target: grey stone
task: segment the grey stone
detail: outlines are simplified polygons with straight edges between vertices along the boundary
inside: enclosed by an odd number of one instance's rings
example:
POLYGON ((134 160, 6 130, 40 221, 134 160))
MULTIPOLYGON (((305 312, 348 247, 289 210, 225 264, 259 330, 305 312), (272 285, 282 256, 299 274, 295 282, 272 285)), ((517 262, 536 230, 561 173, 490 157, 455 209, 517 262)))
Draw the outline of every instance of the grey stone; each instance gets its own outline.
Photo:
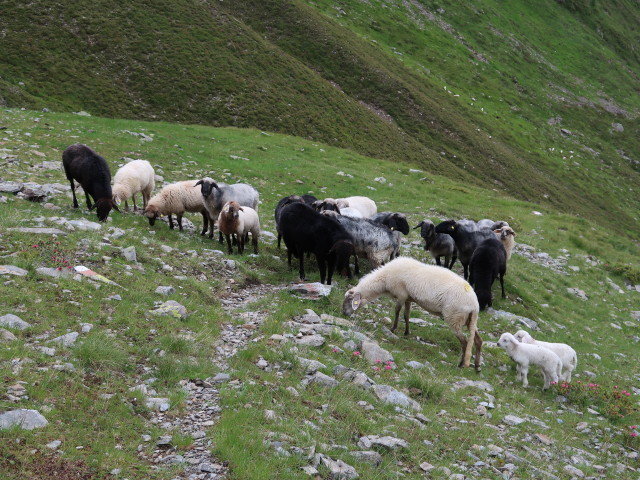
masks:
POLYGON ((4 182, 0 182, 0 192, 7 193, 11 193, 15 194, 21 191, 24 187, 22 183, 20 182, 6 181, 2 181, 4 182))
POLYGON ((361 437, 357 443, 359 447, 368 449, 372 447, 378 446, 383 447, 390 450, 395 450, 401 448, 408 448, 409 444, 405 440, 398 438, 390 436, 369 435, 367 436, 361 437))
POLYGON ((25 430, 31 430, 46 426, 48 422, 45 417, 36 410, 24 409, 19 409, 10 411, 0 414, 0 429, 8 429, 17 426, 25 430))
POLYGON ((44 267, 36 268, 36 272, 39 274, 55 278, 66 277, 71 277, 71 272, 69 269, 63 268, 44 267))
POLYGON ((386 350, 382 348, 375 342, 370 341, 366 341, 362 343, 362 352, 365 359, 372 365, 382 362, 385 363, 388 361, 393 361, 394 359, 392 355, 386 350))
POLYGON ((19 317, 13 314, 7 314, 0 316, 0 326, 20 330, 24 330, 32 325, 28 324, 30 323, 24 321, 19 317))
POLYGON ((28 271, 18 267, 11 265, 0 265, 0 275, 5 275, 26 276, 28 273, 28 271))
POLYGON ((317 454, 320 458, 320 462, 327 468, 329 469, 331 479, 339 480, 346 479, 353 479, 358 478, 358 474, 354 467, 350 466, 340 459, 334 460, 326 456, 321 454, 317 454))
POLYGON ((156 294, 159 294, 167 296, 175 293, 175 288, 171 286, 158 286, 155 291, 156 294))
POLYGON ((15 228, 8 228, 7 231, 13 231, 21 233, 37 234, 56 235, 67 235, 67 232, 55 228, 35 227, 17 227, 15 228))
POLYGON ((156 443, 157 446, 162 447, 167 447, 171 446, 172 438, 172 436, 168 435, 169 436, 164 436, 160 437, 156 443))
POLYGON ((454 383, 451 390, 455 391, 461 389, 461 388, 472 387, 478 388, 482 390, 490 392, 493 391, 493 387, 489 383, 485 381, 466 380, 462 380, 454 383))
POLYGON ((17 340, 17 338, 14 334, 7 330, 3 329, 0 328, 0 340, 8 342, 11 341, 17 340))
POLYGON ((314 347, 318 347, 322 346, 325 342, 324 336, 318 335, 307 335, 299 338, 295 338, 295 342, 300 345, 310 346, 314 347))
POLYGON ((532 330, 539 331, 540 329, 536 321, 529 319, 529 318, 516 315, 509 312, 498 310, 489 310, 491 314, 491 319, 505 319, 515 325, 515 324, 519 323, 532 330))
POLYGON ((385 403, 413 409, 414 410, 420 410, 421 408, 420 404, 403 393, 388 385, 374 385, 372 388, 376 396, 385 403))
POLYGON ((508 425, 514 426, 526 422, 526 420, 516 416, 512 415, 507 415, 503 418, 503 422, 508 425))
POLYGON ((302 366, 306 369, 306 373, 310 374, 314 373, 318 370, 327 367, 322 363, 315 360, 298 357, 298 360, 302 366))
POLYGON ((584 291, 577 288, 567 288, 567 291, 572 294, 585 301, 588 300, 588 297, 584 291))
POLYGON ((169 408, 169 398, 146 398, 145 403, 146 407, 152 410, 167 411, 169 408))
POLYGON ((223 373, 219 373, 213 377, 212 381, 215 383, 223 383, 227 381, 231 378, 229 374, 223 373))
POLYGON ((571 475, 578 478, 584 478, 585 476, 584 472, 577 468, 572 465, 565 465, 563 468, 564 471, 570 475, 571 475))
POLYGON ((320 372, 315 372, 309 379, 309 383, 316 383, 322 386, 331 388, 337 386, 339 383, 334 378, 320 372))
POLYGON ((55 450, 63 443, 59 440, 55 440, 51 442, 47 444, 46 443, 47 448, 54 450, 55 450))
POLYGON ((137 262, 137 258, 136 251, 135 247, 131 246, 127 247, 122 250, 123 255, 127 261, 133 262, 137 262))
POLYGON ((293 293, 299 294, 311 299, 318 299, 322 297, 327 296, 331 293, 331 285, 325 285, 318 282, 312 283, 305 283, 295 284, 289 287, 289 291, 293 293))
POLYGON ((89 221, 85 219, 79 220, 71 220, 67 222, 74 229, 82 231, 97 231, 101 229, 102 225, 96 222, 89 221))
POLYGON ((169 316, 173 317, 177 319, 184 319, 187 315, 187 311, 185 307, 179 303, 173 300, 168 300, 170 301, 165 302, 157 308, 149 312, 151 315, 160 316, 169 316))
POLYGON ((381 455, 377 452, 369 450, 364 451, 354 451, 350 454, 358 461, 364 463, 368 463, 377 466, 381 464, 383 459, 381 455))
POLYGON ((70 332, 70 333, 57 337, 49 341, 48 343, 57 343, 63 346, 67 347, 73 345, 77 339, 79 335, 77 332, 70 332))

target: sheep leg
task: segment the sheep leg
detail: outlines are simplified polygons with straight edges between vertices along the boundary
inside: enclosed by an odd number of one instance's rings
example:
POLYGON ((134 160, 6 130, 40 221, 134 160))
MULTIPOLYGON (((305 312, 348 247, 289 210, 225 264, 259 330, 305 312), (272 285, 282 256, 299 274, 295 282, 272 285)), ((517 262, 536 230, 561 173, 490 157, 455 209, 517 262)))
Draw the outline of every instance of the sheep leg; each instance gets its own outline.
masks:
MULTIPOLYGON (((434 259, 435 257, 436 264, 437 266, 441 266, 441 263, 440 256, 435 256, 434 259)), ((447 259, 445 256, 445 261, 446 263, 447 259)))
POLYGON ((223 237, 222 232, 219 232, 219 243, 223 243, 224 241, 223 242, 223 237))
POLYGON ((468 264, 463 264, 464 275, 464 279, 467 280, 468 280, 469 276, 469 273, 468 264))
POLYGON ((245 240, 245 236, 243 235, 238 235, 237 242, 238 249, 238 253, 241 254, 244 252, 245 240))
POLYGON ((92 208, 90 197, 88 193, 85 193, 87 207, 90 211, 91 210, 91 206, 92 208))
POLYGON ((499 277, 501 288, 502 297, 503 299, 506 298, 504 287, 504 273, 500 273, 499 277))
MULTIPOLYGON (((132 196, 133 210, 134 212, 138 210, 137 209, 135 198, 135 194, 133 195, 132 196)), ((125 202, 125 206, 128 212, 128 205, 126 201, 125 202)))
POLYGON ((404 308, 405 330, 404 335, 407 336, 410 334, 409 326, 409 322, 411 307, 411 299, 410 301, 409 299, 405 301, 404 308))
MULTIPOLYGON (((301 281, 305 281, 304 262, 304 251, 299 251, 299 276, 301 281)), ((321 283, 323 283, 322 274, 323 276, 323 270, 321 270, 321 283)), ((318 263, 320 263, 320 260, 318 260, 318 263)))
POLYGON ((476 349, 475 364, 475 368, 476 372, 480 372, 481 354, 483 341, 478 333, 477 328, 474 337, 474 342, 476 349))
POLYGON ((183 214, 176 214, 176 216, 179 228, 179 231, 183 232, 182 219, 183 214))
POLYGON ((231 254, 233 253, 232 244, 231 240, 230 235, 226 234, 226 239, 228 247, 228 253, 231 254))
POLYGON ((279 251, 281 247, 281 243, 282 235, 280 233, 278 233, 277 238, 277 245, 279 251))
POLYGON ((254 249, 254 254, 258 254, 258 237, 259 236, 252 234, 252 242, 254 249))
POLYGON ((318 267, 320 271, 320 276, 321 284, 325 284, 327 266, 326 265, 326 260, 325 258, 321 256, 317 256, 317 259, 318 267))
POLYGON ((453 267, 457 259, 457 255, 454 254, 452 257, 451 263, 449 264, 448 268, 451 270, 453 267))
POLYGON ((78 204, 75 191, 75 184, 73 178, 70 179, 70 184, 73 197, 73 206, 74 208, 78 208, 78 204))
MULTIPOLYGON (((459 321, 460 319, 453 318, 451 321, 447 320, 447 322, 452 330, 454 334, 458 339, 460 343, 461 347, 461 355, 458 367, 464 368, 469 367, 470 361, 470 354, 472 345, 472 337, 469 338, 469 342, 462 331, 462 327, 465 322, 463 321, 459 321)), ((475 328, 474 331, 475 334, 475 328)))
POLYGON ((357 255, 358 254, 354 255, 354 266, 355 274, 360 277, 360 273, 358 259, 357 255))
POLYGON ((521 368, 521 374, 523 381, 523 387, 525 387, 525 389, 528 385, 528 365, 522 365, 521 368))
POLYGON ((392 328, 391 327, 391 332, 395 332, 396 329, 398 324, 399 318, 399 314, 402 307, 402 302, 399 301, 401 300, 397 300, 396 303, 395 307, 394 322, 392 328))
POLYGON ((205 235, 208 229, 208 216, 205 212, 201 212, 201 214, 203 218, 203 230, 201 231, 201 235, 205 235))

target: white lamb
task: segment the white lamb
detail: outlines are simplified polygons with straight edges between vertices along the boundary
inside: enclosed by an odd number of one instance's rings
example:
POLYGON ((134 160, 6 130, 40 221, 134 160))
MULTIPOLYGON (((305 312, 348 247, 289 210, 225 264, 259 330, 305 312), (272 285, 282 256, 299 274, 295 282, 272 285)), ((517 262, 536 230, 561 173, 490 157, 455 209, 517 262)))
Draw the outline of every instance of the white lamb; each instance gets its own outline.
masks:
POLYGON ((157 217, 164 215, 168 215, 170 228, 173 229, 174 225, 172 219, 172 214, 176 215, 180 231, 182 231, 182 218, 185 212, 196 212, 201 213, 203 220, 203 229, 200 235, 204 235, 209 227, 213 230, 213 220, 209 224, 209 219, 200 188, 194 184, 194 180, 187 180, 165 186, 160 192, 150 199, 144 211, 144 215, 149 219, 149 224, 153 226, 157 217))
POLYGON ((350 207, 360 212, 364 218, 368 218, 372 216, 377 213, 377 206, 375 202, 371 199, 367 197, 361 196, 352 196, 350 197, 336 199, 337 205, 342 212, 343 207, 344 208, 350 207))
POLYGON ((509 260, 511 256, 513 249, 515 245, 515 233, 510 226, 506 225, 501 227, 500 229, 495 229, 494 232, 505 248, 507 254, 506 259, 509 260))
POLYGON ((392 331, 397 327, 400 310, 404 304, 405 335, 409 335, 409 320, 412 301, 430 313, 442 317, 461 343, 460 367, 469 367, 473 344, 476 346, 475 367, 476 371, 480 371, 482 341, 477 331, 477 325, 479 306, 475 293, 467 282, 451 271, 442 267, 424 264, 414 259, 406 257, 399 257, 364 276, 357 285, 346 292, 343 304, 343 314, 352 315, 358 308, 382 295, 389 295, 396 300, 394 325, 392 331), (467 339, 463 332, 464 327, 468 328, 469 334, 467 339))
POLYGON ((254 249, 254 253, 258 254, 258 240, 260 233, 260 227, 259 218, 257 212, 249 207, 242 207, 237 201, 229 201, 223 207, 220 213, 217 221, 219 230, 225 235, 229 253, 233 253, 231 238, 232 234, 237 236, 237 246, 239 254, 243 254, 245 243, 250 232, 254 249))
POLYGON ((124 201, 126 210, 128 211, 128 199, 131 198, 134 206, 134 211, 137 210, 135 199, 135 194, 141 192, 143 200, 143 209, 146 207, 155 186, 155 173, 153 168, 149 162, 145 160, 134 160, 122 166, 116 173, 112 190, 114 203, 117 205, 124 201))
POLYGON ((537 345, 548 349, 554 352, 559 357, 562 362, 563 370, 559 380, 566 382, 570 382, 571 380, 572 371, 577 367, 577 355, 574 349, 567 344, 559 343, 552 343, 536 340, 527 332, 523 330, 519 330, 514 336, 520 342, 527 344, 537 345))
POLYGON ((511 359, 517 363, 517 371, 516 380, 523 379, 523 387, 528 387, 528 369, 531 364, 540 366, 542 370, 544 378, 543 390, 547 390, 552 382, 557 383, 562 369, 562 362, 558 356, 552 351, 537 345, 529 344, 519 342, 511 333, 503 333, 497 343, 497 345, 505 350, 511 359))

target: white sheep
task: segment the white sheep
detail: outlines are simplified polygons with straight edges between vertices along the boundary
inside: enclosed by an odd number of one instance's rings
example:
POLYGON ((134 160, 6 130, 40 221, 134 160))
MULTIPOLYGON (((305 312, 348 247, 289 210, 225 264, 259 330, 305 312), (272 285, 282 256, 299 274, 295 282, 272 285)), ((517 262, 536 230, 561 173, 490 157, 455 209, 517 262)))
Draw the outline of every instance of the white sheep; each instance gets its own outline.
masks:
POLYGON ((409 319, 412 300, 429 313, 442 317, 461 343, 460 367, 469 367, 473 344, 476 346, 475 367, 476 371, 480 371, 482 341, 477 330, 479 306, 475 293, 467 282, 446 268, 424 264, 414 259, 406 257, 398 257, 385 265, 364 276, 357 286, 346 291, 343 306, 343 314, 352 315, 358 308, 382 295, 388 295, 396 300, 395 317, 392 332, 397 327, 400 310, 404 304, 405 335, 409 335, 409 319), (463 332, 465 326, 469 332, 468 341, 463 332))
POLYGON ((523 330, 520 330, 514 334, 515 338, 522 343, 536 345, 546 348, 554 352, 559 357, 562 362, 563 370, 559 380, 566 382, 570 382, 571 380, 572 371, 577 367, 577 355, 574 349, 567 344, 559 343, 552 343, 536 340, 527 332, 523 330))
POLYGON ((542 370, 544 378, 543 390, 548 389, 551 383, 557 383, 562 369, 562 362, 558 356, 552 351, 538 345, 523 343, 519 342, 511 333, 503 333, 497 343, 497 345, 505 350, 511 359, 517 363, 516 371, 517 369, 516 381, 523 379, 523 387, 528 387, 528 369, 531 364, 540 366, 542 370))
POLYGON ((377 213, 377 206, 375 202, 371 199, 367 197, 361 196, 353 196, 349 197, 336 199, 337 205, 340 210, 349 207, 359 211, 364 218, 369 218, 377 213))
POLYGON ((164 215, 168 215, 170 229, 174 228, 172 218, 172 214, 176 215, 180 231, 182 231, 182 218, 185 212, 196 212, 201 213, 203 220, 203 229, 200 235, 204 235, 209 227, 213 228, 213 221, 209 222, 209 217, 206 210, 203 197, 200 188, 194 184, 194 180, 187 180, 165 186, 160 192, 150 199, 143 213, 149 220, 149 224, 153 226, 157 217, 164 215))
POLYGON ((260 227, 259 218, 257 212, 249 207, 242 207, 237 201, 229 201, 223 207, 218 218, 218 229, 225 235, 229 253, 233 253, 231 238, 234 233, 237 237, 237 245, 239 254, 243 253, 245 243, 250 232, 254 249, 254 253, 258 254, 258 240, 260 233, 260 227))
POLYGON ((134 211, 137 210, 135 199, 135 194, 141 192, 143 200, 143 209, 146 208, 152 192, 155 187, 155 173, 153 168, 149 162, 145 160, 133 160, 119 168, 114 177, 114 183, 112 188, 113 200, 117 205, 124 201, 126 210, 128 211, 128 199, 131 198, 134 206, 134 211))
POLYGON ((514 231, 510 226, 506 225, 498 229, 493 230, 505 248, 507 254, 506 259, 509 260, 511 256, 513 249, 515 245, 515 237, 516 235, 514 231))

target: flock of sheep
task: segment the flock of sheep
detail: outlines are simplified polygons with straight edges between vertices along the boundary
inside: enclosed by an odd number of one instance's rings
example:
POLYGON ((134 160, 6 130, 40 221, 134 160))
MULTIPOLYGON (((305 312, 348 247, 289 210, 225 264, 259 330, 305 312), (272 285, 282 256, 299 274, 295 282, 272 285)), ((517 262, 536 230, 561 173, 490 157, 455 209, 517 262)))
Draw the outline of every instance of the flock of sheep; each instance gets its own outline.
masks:
MULTIPOLYGON (((319 269, 321 282, 330 284, 335 270, 351 278, 350 261, 354 258, 355 273, 359 274, 358 258, 367 258, 373 270, 344 294, 343 314, 350 315, 367 303, 383 295, 391 296, 396 302, 392 332, 397 328, 400 312, 404 305, 405 335, 409 334, 410 309, 412 301, 431 314, 440 315, 461 343, 460 367, 469 367, 474 344, 476 348, 474 364, 476 371, 480 370, 482 342, 477 330, 478 312, 492 304, 491 286, 499 278, 503 298, 506 267, 514 246, 515 231, 504 221, 447 220, 436 225, 429 220, 421 221, 414 229, 420 228, 425 247, 435 259, 437 266, 425 264, 414 259, 398 256, 402 239, 410 230, 406 217, 398 212, 377 212, 375 201, 363 196, 320 200, 310 195, 291 195, 281 199, 274 210, 279 249, 282 239, 287 247, 289 267, 294 256, 298 259, 300 279, 305 280, 304 255, 314 253, 319 269), (458 258, 463 267, 464 279, 450 271, 458 258)), ((254 253, 258 252, 260 225, 258 213, 259 192, 248 184, 222 184, 208 178, 178 182, 164 187, 153 198, 155 172, 148 161, 134 159, 116 172, 113 187, 107 162, 87 145, 75 144, 65 149, 62 156, 65 173, 71 185, 74 208, 78 207, 74 181, 79 182, 85 192, 88 209, 96 209, 99 221, 105 221, 111 209, 119 210, 118 205, 131 199, 136 210, 135 194, 142 193, 144 214, 152 227, 157 217, 168 216, 170 228, 174 228, 172 216, 176 216, 179 229, 185 212, 199 212, 203 219, 202 235, 213 237, 214 225, 218 225, 221 243, 225 235, 230 254, 235 243, 240 254, 251 235, 254 253)), ((505 332, 497 342, 517 364, 517 380, 522 379, 526 388, 528 368, 531 364, 540 366, 544 376, 544 389, 557 380, 569 381, 577 362, 576 352, 569 345, 536 341, 526 332, 520 331, 513 335, 505 332)))

